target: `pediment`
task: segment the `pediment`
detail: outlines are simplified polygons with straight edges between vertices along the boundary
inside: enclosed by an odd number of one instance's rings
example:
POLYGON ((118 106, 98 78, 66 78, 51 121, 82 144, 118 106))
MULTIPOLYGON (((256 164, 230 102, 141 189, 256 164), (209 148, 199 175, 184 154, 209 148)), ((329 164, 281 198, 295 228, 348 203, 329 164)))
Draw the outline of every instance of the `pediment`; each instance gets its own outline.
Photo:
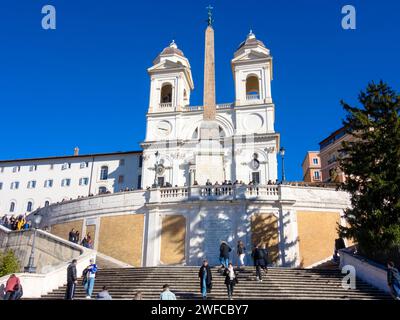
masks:
POLYGON ((164 60, 160 62, 147 70, 150 72, 155 71, 162 71, 168 69, 176 69, 185 68, 185 66, 183 64, 175 62, 168 60, 164 60))
POLYGON ((270 58, 270 56, 269 54, 253 50, 250 50, 252 51, 242 53, 242 54, 236 57, 231 61, 234 62, 241 62, 245 61, 254 60, 265 59, 270 58))

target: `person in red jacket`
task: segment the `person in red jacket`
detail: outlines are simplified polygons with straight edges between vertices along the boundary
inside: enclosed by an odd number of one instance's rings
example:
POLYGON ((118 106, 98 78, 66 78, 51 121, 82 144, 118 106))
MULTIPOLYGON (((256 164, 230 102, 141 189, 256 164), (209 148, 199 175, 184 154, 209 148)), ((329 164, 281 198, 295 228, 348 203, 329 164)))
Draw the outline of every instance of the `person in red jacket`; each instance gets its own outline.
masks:
POLYGON ((4 300, 17 300, 22 297, 21 296, 22 287, 20 283, 20 279, 14 274, 12 274, 7 281, 5 289, 5 293, 4 300))

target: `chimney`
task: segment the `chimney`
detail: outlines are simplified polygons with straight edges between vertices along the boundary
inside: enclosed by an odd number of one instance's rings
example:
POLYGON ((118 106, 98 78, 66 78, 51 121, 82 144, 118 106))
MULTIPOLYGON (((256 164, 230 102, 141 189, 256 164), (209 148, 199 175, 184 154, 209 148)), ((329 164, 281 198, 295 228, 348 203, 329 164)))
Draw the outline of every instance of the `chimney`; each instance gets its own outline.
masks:
POLYGON ((74 156, 78 156, 79 154, 79 147, 75 147, 74 150, 74 156))

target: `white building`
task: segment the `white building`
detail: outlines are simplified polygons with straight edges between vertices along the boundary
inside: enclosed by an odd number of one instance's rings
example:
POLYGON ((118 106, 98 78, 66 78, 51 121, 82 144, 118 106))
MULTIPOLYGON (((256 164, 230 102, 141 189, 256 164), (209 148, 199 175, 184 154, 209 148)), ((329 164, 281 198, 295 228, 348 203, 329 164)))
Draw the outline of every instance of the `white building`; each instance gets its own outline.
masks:
POLYGON ((133 152, 124 152, 84 155, 78 155, 59 157, 38 158, 0 161, 0 214, 18 215, 28 213, 37 209, 54 203, 101 193, 116 192, 127 188, 132 189, 140 188, 141 182, 141 152, 131 151, 133 152))
MULTIPOLYGON (((261 41, 257 40, 251 31, 245 41, 240 44, 231 62, 235 83, 236 102, 216 105, 216 121, 219 127, 221 150, 223 154, 223 180, 248 182, 253 180, 258 183, 263 184, 277 179, 277 150, 279 150, 279 135, 274 131, 275 106, 272 101, 271 91, 272 69, 272 58, 269 51, 261 41)), ((143 150, 143 187, 149 187, 156 183, 160 184, 169 183, 173 186, 191 185, 199 178, 196 174, 196 155, 199 138, 199 127, 203 120, 203 106, 190 106, 190 91, 194 88, 189 61, 173 41, 169 46, 162 51, 148 70, 151 80, 149 106, 147 117, 147 128, 145 140, 142 144, 143 150), (160 164, 155 174, 156 163, 160 164)), ((198 181, 201 185, 206 181, 198 181)))

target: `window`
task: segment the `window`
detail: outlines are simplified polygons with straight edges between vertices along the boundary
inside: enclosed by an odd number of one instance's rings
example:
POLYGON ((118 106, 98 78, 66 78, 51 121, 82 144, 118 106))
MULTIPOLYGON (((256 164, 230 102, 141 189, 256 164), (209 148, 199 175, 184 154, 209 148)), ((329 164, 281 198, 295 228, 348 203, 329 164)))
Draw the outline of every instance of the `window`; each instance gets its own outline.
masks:
POLYGON ((137 189, 141 189, 141 185, 142 175, 138 175, 137 189))
POLYGON ((80 177, 79 184, 80 186, 84 186, 88 185, 89 181, 89 178, 85 177, 81 178, 80 177))
POLYGON ((20 166, 16 166, 14 167, 13 167, 12 171, 13 173, 21 171, 20 170, 20 166))
POLYGON ((101 167, 100 176, 100 180, 107 180, 108 178, 108 166, 103 166, 101 167))
POLYGON ((15 211, 15 207, 16 205, 14 201, 13 200, 10 204, 9 212, 14 212, 15 211))
POLYGON ((69 187, 71 183, 71 179, 67 178, 68 179, 63 179, 61 182, 61 186, 64 187, 69 187))
POLYGON ((157 178, 158 184, 159 187, 163 187, 165 182, 165 178, 163 177, 159 177, 157 178))
POLYGON ((103 194, 107 193, 107 188, 103 186, 101 187, 99 187, 99 194, 103 194))
POLYGON ((125 164, 125 159, 121 159, 120 158, 119 163, 120 166, 124 166, 125 164))
POLYGON ((319 161, 318 162, 318 158, 313 158, 313 163, 314 165, 318 165, 319 161))
POLYGON ((46 199, 44 206, 46 207, 50 205, 50 202, 47 200, 46 199))
POLYGON ((27 204, 27 212, 31 212, 33 207, 33 204, 30 200, 27 204))
POLYGON ((164 84, 161 89, 161 95, 160 102, 161 104, 166 103, 171 103, 172 101, 172 85, 168 83, 166 84, 164 84))
POLYGON ((0 167, 0 173, 3 173, 4 171, 4 167, 0 167))
POLYGON ((34 189, 36 186, 36 181, 34 180, 30 181, 29 181, 27 185, 27 188, 30 189, 34 189))
POLYGON ((254 99, 258 99, 260 98, 259 93, 259 79, 258 77, 254 75, 251 75, 247 77, 246 82, 246 99, 249 100, 254 99))
POLYGON ((139 157, 139 166, 141 169, 143 162, 143 157, 141 154, 139 157))
POLYGON ((3 183, 1 182, 0 182, 0 189, 1 191, 3 187, 3 183))
POLYGON ((71 167, 71 163, 64 163, 62 166, 62 170, 70 169, 71 167))
POLYGON ((29 170, 30 172, 38 170, 37 169, 37 165, 31 165, 30 167, 29 165, 29 170))
POLYGON ((318 171, 314 171, 314 179, 316 180, 320 180, 320 172, 318 171))
POLYGON ((84 162, 80 163, 80 168, 83 169, 88 167, 89 165, 89 163, 87 162, 84 162))
POLYGON ((51 179, 47 179, 49 180, 45 180, 44 185, 45 188, 51 188, 53 185, 53 180, 51 179))
POLYGON ((50 164, 50 170, 53 170, 54 168, 54 164, 50 164))
POLYGON ((9 187, 13 190, 15 190, 19 188, 19 182, 17 181, 15 181, 11 183, 11 187, 9 187))
POLYGON ((259 184, 260 182, 260 172, 252 172, 252 180, 255 184, 259 184))
POLYGON ((122 175, 121 174, 118 178, 118 183, 121 184, 124 182, 124 176, 122 175))

